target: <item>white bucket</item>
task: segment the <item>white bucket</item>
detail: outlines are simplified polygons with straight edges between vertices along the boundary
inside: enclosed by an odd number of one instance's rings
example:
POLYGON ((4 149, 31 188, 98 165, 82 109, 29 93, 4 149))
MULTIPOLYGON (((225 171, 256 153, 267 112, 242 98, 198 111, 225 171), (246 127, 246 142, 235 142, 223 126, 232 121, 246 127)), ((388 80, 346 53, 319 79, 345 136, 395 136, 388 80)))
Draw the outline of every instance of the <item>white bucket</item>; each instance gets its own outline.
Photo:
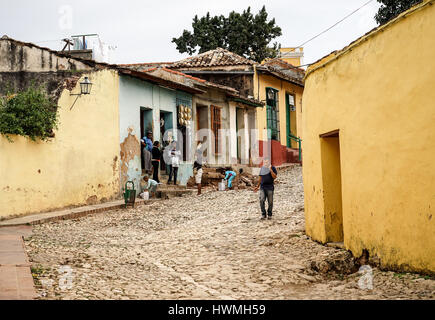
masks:
POLYGON ((145 200, 149 200, 149 192, 143 192, 141 195, 141 197, 145 200))
POLYGON ((226 189, 226 184, 225 180, 221 180, 223 181, 219 183, 218 186, 218 190, 221 191, 225 191, 226 189))

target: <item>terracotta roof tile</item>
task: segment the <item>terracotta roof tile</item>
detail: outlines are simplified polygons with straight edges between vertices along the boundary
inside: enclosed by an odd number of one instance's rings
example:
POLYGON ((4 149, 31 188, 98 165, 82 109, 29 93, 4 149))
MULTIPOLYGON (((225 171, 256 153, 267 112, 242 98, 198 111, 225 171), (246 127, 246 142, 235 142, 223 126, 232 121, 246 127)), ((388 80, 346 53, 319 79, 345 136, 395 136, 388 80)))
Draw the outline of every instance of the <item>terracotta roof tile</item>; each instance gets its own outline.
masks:
POLYGON ((284 79, 302 86, 304 86, 305 70, 294 66, 282 60, 282 59, 277 58, 273 59, 267 61, 261 65, 257 66, 257 70, 261 72, 267 72, 273 75, 284 79))
POLYGON ((183 68, 206 67, 224 66, 245 65, 255 65, 256 62, 243 57, 227 50, 222 48, 218 48, 195 56, 187 58, 183 60, 167 65, 168 68, 183 68))

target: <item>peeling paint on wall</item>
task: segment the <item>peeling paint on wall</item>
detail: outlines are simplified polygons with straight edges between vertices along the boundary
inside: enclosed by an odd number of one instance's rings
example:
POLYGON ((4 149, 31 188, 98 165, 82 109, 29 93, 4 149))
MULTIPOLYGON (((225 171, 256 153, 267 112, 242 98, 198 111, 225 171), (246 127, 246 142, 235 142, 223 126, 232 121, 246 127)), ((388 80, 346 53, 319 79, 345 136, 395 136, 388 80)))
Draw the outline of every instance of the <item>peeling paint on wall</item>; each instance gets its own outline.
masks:
POLYGON ((121 149, 120 153, 121 155, 121 187, 123 187, 127 181, 134 181, 136 189, 138 187, 139 179, 141 172, 141 158, 140 141, 137 136, 132 134, 133 129, 129 127, 129 134, 120 145, 121 149))

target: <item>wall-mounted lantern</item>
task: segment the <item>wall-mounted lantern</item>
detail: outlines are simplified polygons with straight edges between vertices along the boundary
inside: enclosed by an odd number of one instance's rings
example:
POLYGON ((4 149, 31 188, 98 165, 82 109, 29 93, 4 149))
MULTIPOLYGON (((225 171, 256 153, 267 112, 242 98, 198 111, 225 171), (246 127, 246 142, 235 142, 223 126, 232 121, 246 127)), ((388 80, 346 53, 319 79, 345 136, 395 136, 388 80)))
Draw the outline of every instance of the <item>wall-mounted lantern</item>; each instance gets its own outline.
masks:
POLYGON ((83 82, 80 83, 81 90, 81 94, 90 94, 92 87, 93 84, 90 81, 88 77, 85 77, 83 82))
POLYGON ((86 95, 91 93, 92 85, 94 84, 89 80, 88 76, 87 78, 86 76, 82 82, 80 82, 80 86, 81 92, 77 94, 69 94, 72 96, 77 96, 77 97, 70 109, 71 111, 74 106, 76 102, 81 95, 86 95))

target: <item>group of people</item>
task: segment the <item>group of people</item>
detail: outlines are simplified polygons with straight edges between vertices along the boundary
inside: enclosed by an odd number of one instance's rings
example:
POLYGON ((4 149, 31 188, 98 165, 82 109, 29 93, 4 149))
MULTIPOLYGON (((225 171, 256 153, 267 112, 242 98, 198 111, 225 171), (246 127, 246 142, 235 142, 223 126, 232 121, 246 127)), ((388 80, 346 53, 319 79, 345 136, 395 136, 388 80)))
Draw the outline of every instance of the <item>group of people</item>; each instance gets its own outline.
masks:
POLYGON ((143 179, 145 183, 142 183, 144 191, 150 192, 153 197, 157 188, 160 183, 159 172, 161 161, 164 160, 169 169, 169 178, 166 184, 170 184, 173 180, 174 185, 177 185, 178 168, 179 168, 181 152, 178 150, 176 141, 172 141, 162 152, 159 141, 152 141, 152 132, 148 132, 146 136, 141 139, 142 148, 143 148, 145 175, 143 179), (152 173, 152 179, 149 177, 152 173))
MULTIPOLYGON (((162 158, 164 155, 167 164, 169 165, 169 175, 168 184, 172 183, 172 177, 175 185, 177 184, 177 178, 181 152, 177 149, 177 143, 174 141, 167 146, 162 153, 159 141, 152 142, 152 132, 148 132, 147 136, 141 140, 143 148, 146 174, 143 179, 144 181, 142 185, 143 190, 151 193, 151 196, 154 197, 158 184, 160 184, 159 175, 159 169, 162 158), (148 176, 152 172, 152 179, 148 176)), ((277 169, 269 163, 271 159, 265 158, 259 174, 259 180, 258 185, 254 187, 254 192, 261 191, 259 196, 261 212, 261 219, 272 219, 274 187, 274 182, 277 177, 277 169), (267 212, 265 204, 267 200, 268 205, 267 212)), ((193 171, 198 191, 198 195, 201 195, 202 183, 201 183, 203 172, 203 156, 202 143, 199 141, 196 151, 195 157, 196 159, 193 166, 193 171)), ((238 174, 234 171, 228 169, 225 173, 224 180, 228 181, 228 188, 232 189, 234 180, 238 174)), ((243 169, 239 169, 239 174, 243 174, 243 169)))

